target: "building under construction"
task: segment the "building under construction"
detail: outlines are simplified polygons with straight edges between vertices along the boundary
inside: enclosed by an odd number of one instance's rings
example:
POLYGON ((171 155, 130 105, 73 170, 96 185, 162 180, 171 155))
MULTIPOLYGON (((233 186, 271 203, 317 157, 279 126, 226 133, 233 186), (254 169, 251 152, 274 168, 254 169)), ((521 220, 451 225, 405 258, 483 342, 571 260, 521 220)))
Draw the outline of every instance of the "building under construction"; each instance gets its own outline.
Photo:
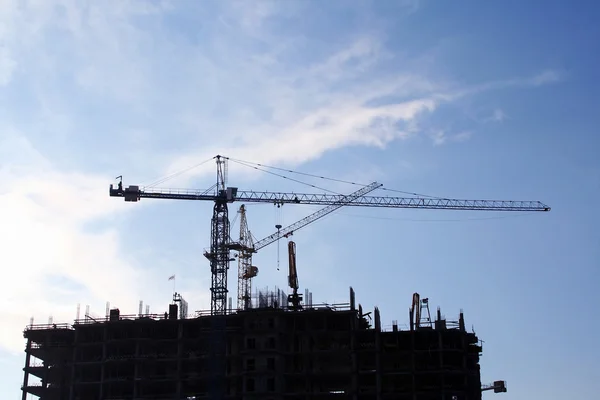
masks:
MULTIPOLYGON (((537 201, 462 200, 432 197, 365 196, 383 185, 376 182, 364 186, 350 194, 243 191, 226 183, 228 160, 259 170, 273 168, 216 155, 217 181, 210 190, 188 190, 124 187, 121 175, 116 187, 110 184, 109 195, 134 203, 146 198, 213 202, 210 248, 204 252, 211 269, 211 311, 187 315, 187 303, 176 297, 165 314, 153 315, 140 309, 138 315, 122 315, 118 309, 108 310, 104 319, 76 319, 73 325, 31 325, 24 331, 27 341, 22 400, 30 393, 45 400, 164 399, 250 400, 257 399, 301 400, 333 398, 359 400, 479 400, 483 390, 506 391, 503 381, 481 388, 479 361, 482 348, 475 334, 466 331, 462 311, 456 322, 444 319, 439 310, 433 320, 429 314, 428 301, 415 294, 410 311, 410 327, 401 330, 396 323, 388 330, 382 329, 379 311, 363 313, 351 289, 349 302, 342 305, 312 305, 312 295, 298 295, 298 278, 295 263, 295 244, 290 241, 288 247, 290 265, 288 285, 294 292, 287 297, 281 292, 259 293, 258 298, 251 299, 251 280, 259 271, 252 263, 252 255, 266 246, 288 237, 296 231, 344 206, 477 211, 549 211, 550 207, 537 201), (231 238, 228 203, 255 203, 320 205, 325 207, 286 227, 276 225, 277 232, 255 242, 246 222, 244 205, 240 207, 240 237, 236 242, 231 238), (228 291, 227 278, 232 250, 238 258, 238 291, 236 312, 227 302, 228 291)), ((333 179, 309 175, 321 179, 333 179)))
POLYGON ((350 301, 344 304, 330 305, 313 305, 310 300, 293 307, 280 292, 254 299, 251 309, 220 315, 199 312, 188 318, 181 311, 182 302, 173 302, 165 314, 122 315, 118 309, 112 309, 106 318, 75 320, 74 324, 29 325, 23 333, 27 341, 23 388, 23 399, 32 394, 44 400, 62 399, 283 399, 296 400, 319 399, 470 400, 481 399, 481 389, 479 359, 482 349, 476 334, 466 331, 462 311, 457 321, 444 320, 439 310, 434 318, 430 318, 427 299, 419 299, 416 293, 410 311, 410 326, 401 330, 395 322, 390 329, 382 329, 379 310, 364 313, 360 305, 356 306, 354 292, 350 288, 350 301))

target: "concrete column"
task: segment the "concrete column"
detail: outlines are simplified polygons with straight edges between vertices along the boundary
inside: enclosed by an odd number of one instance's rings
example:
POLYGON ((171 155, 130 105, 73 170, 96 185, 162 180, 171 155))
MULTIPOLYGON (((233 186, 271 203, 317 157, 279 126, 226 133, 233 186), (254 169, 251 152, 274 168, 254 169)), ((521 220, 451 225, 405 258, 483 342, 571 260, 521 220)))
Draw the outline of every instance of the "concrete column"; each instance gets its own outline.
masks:
POLYGON ((78 335, 79 331, 76 326, 74 336, 73 347, 73 351, 71 367, 71 374, 70 387, 69 400, 75 400, 75 372, 77 360, 78 344, 79 346, 78 339, 78 335))
POLYGON ((307 325, 309 324, 309 319, 305 317, 305 321, 306 325, 305 324, 306 330, 300 334, 302 346, 300 350, 304 355, 304 361, 303 365, 305 377, 305 400, 310 400, 312 397, 312 380, 311 371, 312 353, 313 349, 310 345, 309 328, 307 325))
POLYGON ((177 399, 181 399, 182 395, 182 368, 183 346, 183 321, 185 320, 180 320, 178 326, 178 335, 177 340, 178 338, 177 347, 178 345, 177 356, 177 399))
POLYGON ((22 392, 22 400, 26 400, 27 394, 28 394, 27 390, 28 382, 29 375, 28 368, 30 364, 30 359, 31 353, 30 355, 31 345, 31 339, 27 340, 26 348, 25 353, 26 351, 26 357, 24 371, 24 376, 22 392))
POLYGON ((357 346, 356 342, 357 330, 357 324, 358 322, 357 318, 352 318, 351 322, 350 343, 351 358, 352 372, 352 388, 351 390, 352 400, 357 400, 358 394, 358 367, 356 350, 357 346))
MULTIPOLYGON (((444 351, 443 346, 444 344, 442 334, 445 331, 441 331, 437 330, 438 338, 438 343, 439 365, 439 370, 444 371, 444 356, 443 358, 444 351)), ((446 399, 445 382, 445 372, 442 372, 441 375, 441 385, 442 385, 441 389, 442 397, 444 400, 446 399)), ((438 320, 435 322, 440 321, 439 315, 440 311, 438 308, 438 320)))
POLYGON ((379 310, 376 306, 374 310, 375 322, 375 353, 376 387, 376 399, 381 400, 382 392, 382 377, 381 354, 381 350, 382 346, 381 339, 381 325, 380 314, 379 310))
POLYGON ((415 352, 415 345, 416 347, 415 341, 416 331, 411 329, 410 337, 411 339, 411 358, 412 380, 412 384, 413 400, 417 400, 416 390, 415 373, 416 369, 415 352))
POLYGON ((133 391, 133 398, 136 400, 139 394, 138 391, 139 373, 140 351, 140 337, 136 338, 135 346, 134 367, 133 391))
POLYGON ((104 398, 104 392, 103 394, 104 388, 105 372, 105 368, 107 353, 107 347, 106 349, 108 339, 107 324, 104 324, 103 328, 102 345, 102 355, 101 370, 99 386, 99 398, 104 398))

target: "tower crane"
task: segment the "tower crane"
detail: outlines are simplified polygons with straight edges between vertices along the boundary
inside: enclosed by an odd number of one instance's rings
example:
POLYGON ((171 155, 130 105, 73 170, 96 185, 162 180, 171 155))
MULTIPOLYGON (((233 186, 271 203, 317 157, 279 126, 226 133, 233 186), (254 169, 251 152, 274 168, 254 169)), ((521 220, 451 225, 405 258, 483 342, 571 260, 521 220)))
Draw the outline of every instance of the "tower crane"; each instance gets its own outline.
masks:
MULTIPOLYGON (((116 189, 111 183, 109 191, 110 197, 121 197, 127 202, 137 202, 143 198, 210 201, 214 203, 211 224, 211 239, 210 250, 203 253, 210 262, 211 274, 211 315, 225 315, 227 310, 227 273, 230 261, 230 227, 228 213, 228 204, 237 201, 248 203, 302 204, 323 205, 328 206, 344 202, 348 196, 337 194, 319 194, 252 191, 242 191, 226 185, 226 162, 229 158, 218 155, 214 157, 217 168, 215 191, 211 194, 198 190, 153 189, 142 189, 135 185, 124 188, 121 176, 116 189)), ((399 208, 426 209, 463 210, 496 211, 549 211, 550 207, 538 201, 469 200, 437 198, 410 197, 368 196, 360 195, 353 200, 344 204, 350 206, 399 208)), ((285 233, 281 231, 264 239, 265 243, 278 240, 285 233)), ((258 247, 258 242, 254 244, 255 251, 258 247)))
POLYGON ((252 265, 252 254, 283 237, 289 237, 297 230, 329 214, 343 206, 350 203, 360 197, 382 186, 380 183, 374 182, 366 186, 315 212, 284 228, 278 225, 276 232, 254 243, 247 224, 245 204, 240 207, 240 238, 239 242, 229 244, 229 248, 238 251, 238 309, 249 309, 251 289, 251 280, 258 274, 258 268, 252 265))
POLYGON ((249 308, 251 289, 251 281, 258 273, 258 268, 252 264, 252 249, 254 245, 252 236, 247 224, 246 211, 245 205, 242 204, 239 209, 240 217, 240 232, 239 241, 230 245, 230 249, 238 251, 238 283, 237 310, 249 308))

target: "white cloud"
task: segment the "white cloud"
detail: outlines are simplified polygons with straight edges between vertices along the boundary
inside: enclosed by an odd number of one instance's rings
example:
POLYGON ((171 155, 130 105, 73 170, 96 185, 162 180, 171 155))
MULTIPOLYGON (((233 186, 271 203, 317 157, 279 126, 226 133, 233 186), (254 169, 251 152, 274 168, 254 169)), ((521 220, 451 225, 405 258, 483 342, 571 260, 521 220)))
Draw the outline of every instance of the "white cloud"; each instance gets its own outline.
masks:
POLYGON ((464 131, 456 134, 452 137, 452 140, 456 142, 463 142, 471 138, 472 136, 472 132, 470 131, 464 131))
MULTIPOLYGON (((21 331, 32 315, 38 323, 45 323, 49 315, 55 316, 55 321, 68 321, 74 318, 77 301, 85 301, 89 304, 103 304, 107 299, 134 309, 141 283, 138 269, 123 257, 119 244, 119 237, 115 226, 96 232, 89 231, 85 225, 99 219, 114 218, 125 210, 122 203, 108 197, 106 185, 110 177, 59 171, 23 137, 13 133, 0 140, 1 157, 0 175, 3 186, 0 195, 0 241, 2 245, 3 283, 0 299, 0 312, 3 316, 3 328, 0 334, 0 346, 11 351, 19 351, 22 345, 21 331), (53 277, 62 277, 63 285, 53 282, 53 277)), ((98 313, 104 314, 104 308, 98 313)))
POLYGON ((500 122, 504 121, 507 117, 506 113, 501 109, 498 108, 494 110, 492 114, 487 120, 489 121, 496 122, 500 122))
POLYGON ((547 84, 552 83, 558 82, 561 78, 560 72, 553 70, 547 70, 540 73, 529 80, 529 83, 535 86, 539 86, 547 84))
MULTIPOLYGON (((437 103, 429 98, 376 107, 368 107, 350 103, 344 106, 338 105, 317 110, 281 126, 272 126, 258 137, 252 136, 238 144, 234 141, 224 146, 228 149, 225 155, 235 158, 254 160, 259 160, 263 163, 277 163, 281 165, 297 165, 317 158, 330 151, 344 147, 357 145, 382 148, 395 139, 409 138, 414 127, 403 128, 397 125, 415 121, 420 114, 433 111, 437 103)), ((195 160, 204 159, 215 153, 216 148, 196 151, 179 158, 168 168, 173 173, 193 164, 195 160)), ((210 167, 200 169, 185 175, 184 180, 193 179, 197 174, 208 172, 210 167)), ((187 184, 182 181, 177 181, 183 185, 187 184)))
POLYGON ((546 70, 542 72, 528 77, 520 77, 487 82, 470 86, 460 87, 447 91, 441 91, 435 95, 438 99, 446 101, 454 101, 467 96, 473 96, 482 93, 496 90, 500 90, 512 88, 521 88, 533 86, 536 87, 558 82, 562 79, 562 75, 558 71, 550 70, 546 70))
POLYGON ((369 37, 362 37, 350 44, 350 46, 332 55, 324 62, 315 66, 308 71, 309 74, 319 79, 334 81, 356 77, 363 73, 371 66, 377 63, 382 55, 382 48, 381 43, 377 39, 369 37))
POLYGON ((448 135, 446 131, 440 130, 431 134, 430 136, 433 142, 434 146, 440 146, 450 142, 460 143, 469 140, 472 136, 472 131, 464 131, 448 135))
POLYGON ((11 57, 9 50, 5 47, 0 45, 0 86, 6 85, 11 81, 12 75, 16 68, 17 64, 15 60, 11 57))
POLYGON ((434 145, 438 146, 443 144, 446 143, 447 139, 447 137, 445 131, 438 131, 432 135, 432 138, 434 145))
POLYGON ((237 0, 231 2, 231 7, 237 15, 240 26, 247 32, 260 32, 265 21, 282 11, 282 5, 275 1, 268 1, 250 2, 237 0))

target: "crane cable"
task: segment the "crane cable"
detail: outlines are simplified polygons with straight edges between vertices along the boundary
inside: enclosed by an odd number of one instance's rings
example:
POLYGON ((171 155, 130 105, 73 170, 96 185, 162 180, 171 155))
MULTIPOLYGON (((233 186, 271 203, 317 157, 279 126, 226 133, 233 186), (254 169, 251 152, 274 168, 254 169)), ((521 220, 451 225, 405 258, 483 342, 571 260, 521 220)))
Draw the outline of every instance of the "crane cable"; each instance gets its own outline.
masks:
POLYGON ((300 175, 328 180, 343 183, 355 185, 366 186, 368 185, 344 180, 334 178, 330 178, 322 176, 291 170, 278 167, 270 166, 258 163, 254 163, 252 162, 234 159, 229 158, 231 161, 248 164, 252 164, 261 167, 273 169, 285 172, 294 173, 300 175))
POLYGON ((167 181, 183 174, 191 170, 199 167, 214 159, 216 157, 212 157, 208 159, 199 163, 173 173, 157 180, 146 185, 141 185, 145 187, 150 188, 154 187, 167 181))
MULTIPOLYGON (((276 170, 305 176, 315 178, 341 183, 360 186, 366 186, 369 184, 360 183, 334 178, 327 177, 283 168, 257 163, 229 158, 228 159, 239 164, 278 176, 301 183, 319 189, 328 191, 336 194, 340 194, 330 190, 324 189, 317 186, 298 181, 288 177, 268 171, 263 170, 262 168, 267 168, 276 170)), ((424 197, 443 200, 448 198, 399 190, 382 187, 380 190, 399 193, 419 197, 424 197)))
MULTIPOLYGON (((317 189, 340 195, 340 193, 295 179, 263 169, 266 168, 324 180, 341 183, 362 186, 367 186, 367 184, 360 183, 334 178, 327 177, 298 171, 247 161, 237 159, 228 157, 222 157, 244 166, 267 173, 317 189)), ((144 187, 152 188, 167 181, 205 164, 210 161, 215 159, 214 156, 199 163, 175 172, 171 174, 145 185, 140 185, 144 187)), ((380 190, 405 194, 407 195, 437 199, 447 199, 443 197, 436 196, 381 187, 380 190)), ((202 194, 207 193, 217 185, 213 185, 202 194)))
POLYGON ((298 183, 314 188, 328 192, 338 195, 342 195, 340 193, 312 184, 305 182, 280 174, 263 169, 259 166, 253 165, 248 165, 252 163, 247 163, 243 161, 228 158, 229 160, 244 166, 263 172, 283 178, 298 183))

